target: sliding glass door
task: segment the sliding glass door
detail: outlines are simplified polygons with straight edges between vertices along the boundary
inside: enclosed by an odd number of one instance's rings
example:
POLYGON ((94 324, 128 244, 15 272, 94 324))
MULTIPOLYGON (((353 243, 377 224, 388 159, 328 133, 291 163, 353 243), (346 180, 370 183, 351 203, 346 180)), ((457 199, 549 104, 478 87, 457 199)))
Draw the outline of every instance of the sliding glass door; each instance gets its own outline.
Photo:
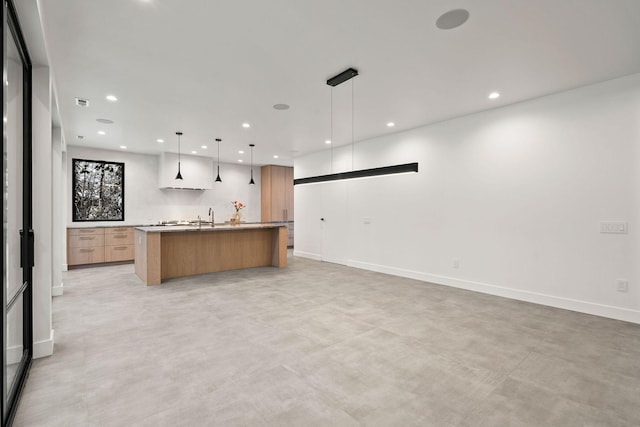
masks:
POLYGON ((32 354, 32 289, 33 241, 31 203, 31 64, 12 2, 3 1, 3 124, 3 188, 4 192, 3 215, 3 242, 4 246, 3 269, 3 349, 2 426, 11 424, 31 362, 32 354))

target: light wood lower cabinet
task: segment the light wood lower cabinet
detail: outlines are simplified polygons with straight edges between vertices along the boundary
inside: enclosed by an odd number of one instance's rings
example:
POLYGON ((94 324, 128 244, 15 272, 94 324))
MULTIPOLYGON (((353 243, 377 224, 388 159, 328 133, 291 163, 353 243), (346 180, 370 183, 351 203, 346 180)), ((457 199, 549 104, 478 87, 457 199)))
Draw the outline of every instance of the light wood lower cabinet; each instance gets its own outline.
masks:
POLYGON ((103 227, 101 228, 84 228, 68 229, 67 247, 67 264, 71 266, 109 262, 130 261, 134 260, 134 251, 133 238, 134 234, 133 227, 103 227))

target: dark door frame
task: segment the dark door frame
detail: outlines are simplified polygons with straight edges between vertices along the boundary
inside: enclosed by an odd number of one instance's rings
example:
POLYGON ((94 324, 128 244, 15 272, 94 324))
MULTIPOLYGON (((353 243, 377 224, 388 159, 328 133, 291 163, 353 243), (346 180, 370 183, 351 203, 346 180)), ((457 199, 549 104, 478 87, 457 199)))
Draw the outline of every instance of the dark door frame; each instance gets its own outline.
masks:
MULTIPOLYGON (((20 232, 21 251, 20 256, 20 261, 23 272, 23 286, 19 289, 22 294, 23 314, 23 355, 15 378, 12 384, 7 384, 3 380, 2 417, 2 426, 10 426, 14 420, 20 397, 28 376, 33 354, 33 335, 32 288, 34 257, 34 239, 32 215, 32 77, 32 65, 25 40, 19 24, 18 17, 13 0, 5 0, 2 5, 4 55, 6 56, 6 45, 8 37, 12 37, 15 42, 21 57, 23 68, 23 103, 23 132, 22 136, 23 152, 23 195, 22 199, 23 207, 22 228, 20 232)), ((3 367, 3 374, 6 374, 6 325, 8 310, 19 298, 13 298, 7 294, 7 283, 3 284, 3 317, 2 321, 3 347, 2 357, 3 367)), ((6 117, 6 97, 3 95, 3 117, 6 117)), ((6 57, 3 57, 3 71, 6 76, 6 57)), ((7 144, 6 135, 3 135, 4 144, 7 144)), ((6 185, 3 172, 3 188, 6 185)), ((8 231, 3 229, 3 234, 8 231)), ((3 241, 7 241, 5 235, 3 241)))

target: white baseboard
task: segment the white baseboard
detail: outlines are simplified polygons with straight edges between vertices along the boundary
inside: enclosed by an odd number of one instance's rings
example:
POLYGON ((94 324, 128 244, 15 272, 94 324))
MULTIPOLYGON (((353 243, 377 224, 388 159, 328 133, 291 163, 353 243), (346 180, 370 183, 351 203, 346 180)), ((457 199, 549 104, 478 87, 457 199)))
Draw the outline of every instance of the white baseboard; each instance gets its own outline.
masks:
POLYGON ((53 354, 54 340, 54 331, 55 330, 51 329, 49 339, 41 341, 35 342, 33 344, 33 359, 49 356, 53 354))
POLYGON ((413 271, 358 261, 348 260, 348 266, 403 277, 474 291, 497 296, 559 308, 619 320, 640 324, 640 311, 632 310, 584 301, 565 298, 549 295, 503 287, 484 283, 413 271))
POLYGON ((60 283, 60 285, 52 287, 52 296, 62 296, 63 294, 63 283, 60 283))
POLYGON ((318 261, 322 261, 322 256, 318 254, 310 253, 302 251, 299 251, 295 250, 295 246, 294 248, 293 255, 296 256, 313 260, 318 261))
POLYGON ((10 364, 14 364, 19 363, 22 358, 24 350, 24 347, 21 345, 18 346, 8 347, 6 351, 6 363, 10 365, 10 364))

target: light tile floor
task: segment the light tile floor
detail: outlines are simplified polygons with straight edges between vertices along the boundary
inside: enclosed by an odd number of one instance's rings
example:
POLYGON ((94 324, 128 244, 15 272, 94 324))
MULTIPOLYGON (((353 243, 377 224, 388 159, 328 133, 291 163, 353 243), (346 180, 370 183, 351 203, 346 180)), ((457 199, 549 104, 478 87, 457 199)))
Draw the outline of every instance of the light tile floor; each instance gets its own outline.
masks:
POLYGON ((53 299, 55 339, 55 355, 34 361, 16 419, 15 426, 333 426, 640 426, 640 326, 351 268, 291 257, 287 269, 261 268, 170 280, 157 287, 145 287, 129 265, 81 269, 64 273, 64 296, 53 299))

